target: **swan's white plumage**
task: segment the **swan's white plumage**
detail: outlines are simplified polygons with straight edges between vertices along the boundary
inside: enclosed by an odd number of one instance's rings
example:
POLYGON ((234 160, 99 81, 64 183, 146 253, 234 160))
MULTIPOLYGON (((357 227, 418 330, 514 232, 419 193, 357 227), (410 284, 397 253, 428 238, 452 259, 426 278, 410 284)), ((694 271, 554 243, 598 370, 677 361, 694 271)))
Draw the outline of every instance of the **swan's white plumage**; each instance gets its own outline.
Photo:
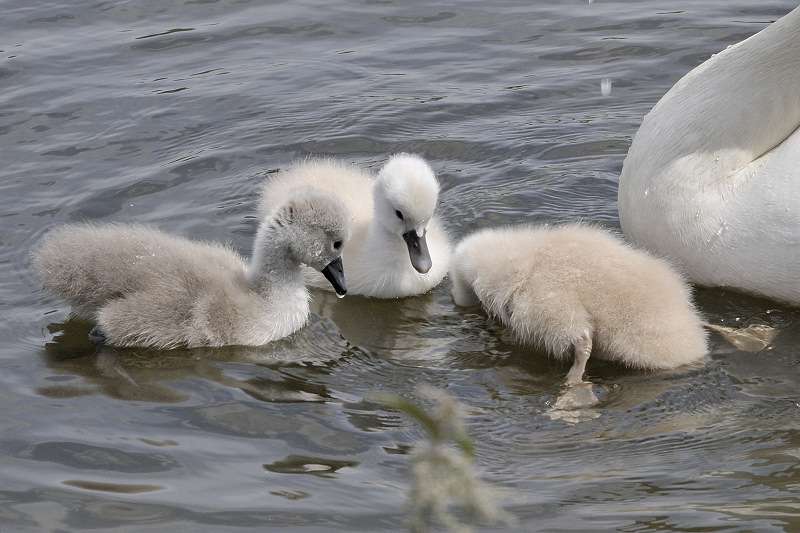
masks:
POLYGON ((350 232, 349 216, 344 206, 326 192, 307 190, 296 191, 262 221, 255 240, 253 257, 249 264, 229 247, 214 243, 204 243, 170 235, 146 226, 123 224, 77 224, 58 227, 48 232, 40 245, 33 253, 32 268, 47 288, 71 301, 76 312, 96 321, 108 344, 119 346, 151 346, 165 348, 181 346, 261 345, 294 332, 306 323, 309 312, 309 293, 305 286, 300 267, 302 262, 320 270, 338 258, 350 232))
POLYGON ((614 360, 632 367, 648 369, 672 368, 695 361, 707 353, 706 337, 701 320, 691 302, 689 288, 667 263, 626 245, 604 230, 577 224, 554 228, 516 227, 481 230, 467 237, 456 246, 451 265, 454 301, 459 305, 483 305, 489 313, 497 317, 524 343, 542 347, 557 357, 569 357, 571 347, 576 353, 576 362, 570 374, 571 381, 580 381, 585 363, 577 360, 577 352, 583 348, 600 358, 614 360))
MULTIPOLYGON (((448 237, 434 213, 438 197, 439 185, 429 165, 420 157, 408 154, 398 154, 389 159, 376 177, 356 166, 332 159, 309 160, 286 169, 264 183, 261 190, 260 212, 267 212, 288 192, 298 187, 311 186, 331 192, 345 204, 353 217, 353 236, 342 256, 344 268, 347 273, 350 293, 383 298, 411 296, 427 292, 439 284, 447 273, 450 256, 450 246, 448 237), (420 235, 425 235, 432 265, 427 273, 421 274, 412 266, 407 245, 401 236, 412 229, 420 235), (402 221, 396 216, 398 210, 404 216, 402 221)), ((328 288, 323 279, 315 272, 306 269, 307 281, 318 288, 328 288)))
POLYGON ((702 285, 727 286, 800 306, 800 122, 800 7, 760 32, 714 56, 684 76, 646 116, 633 141, 620 176, 618 207, 623 231, 631 241, 671 258, 694 281, 702 285))

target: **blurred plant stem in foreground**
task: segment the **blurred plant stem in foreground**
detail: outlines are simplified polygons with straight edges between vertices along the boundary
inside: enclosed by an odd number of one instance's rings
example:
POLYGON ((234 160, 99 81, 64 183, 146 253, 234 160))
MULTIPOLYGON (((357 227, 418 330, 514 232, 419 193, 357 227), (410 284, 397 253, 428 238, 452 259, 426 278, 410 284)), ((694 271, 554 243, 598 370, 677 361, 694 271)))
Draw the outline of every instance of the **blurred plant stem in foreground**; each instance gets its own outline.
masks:
POLYGON ((433 404, 430 408, 393 393, 377 393, 372 397, 387 406, 398 410, 406 414, 423 428, 429 438, 415 444, 410 455, 412 479, 412 486, 409 496, 411 512, 411 531, 415 533, 427 532, 432 520, 438 520, 451 531, 463 533, 472 531, 472 527, 460 521, 453 511, 462 507, 474 522, 481 521, 492 523, 512 523, 514 518, 494 504, 499 492, 484 484, 477 476, 474 469, 474 449, 464 425, 462 405, 445 391, 424 385, 418 388, 418 395, 433 404))

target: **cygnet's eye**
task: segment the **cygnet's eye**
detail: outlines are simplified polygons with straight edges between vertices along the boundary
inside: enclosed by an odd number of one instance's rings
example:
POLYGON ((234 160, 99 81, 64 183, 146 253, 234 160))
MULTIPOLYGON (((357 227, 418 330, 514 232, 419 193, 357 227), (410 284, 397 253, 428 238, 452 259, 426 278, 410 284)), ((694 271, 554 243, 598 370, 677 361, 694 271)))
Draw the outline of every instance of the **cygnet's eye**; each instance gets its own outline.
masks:
POLYGON ((398 219, 403 220, 404 218, 402 213, 398 210, 396 210, 395 213, 398 219))
POLYGON ((339 250, 342 246, 342 241, 337 241, 333 243, 333 245, 334 249, 339 250))

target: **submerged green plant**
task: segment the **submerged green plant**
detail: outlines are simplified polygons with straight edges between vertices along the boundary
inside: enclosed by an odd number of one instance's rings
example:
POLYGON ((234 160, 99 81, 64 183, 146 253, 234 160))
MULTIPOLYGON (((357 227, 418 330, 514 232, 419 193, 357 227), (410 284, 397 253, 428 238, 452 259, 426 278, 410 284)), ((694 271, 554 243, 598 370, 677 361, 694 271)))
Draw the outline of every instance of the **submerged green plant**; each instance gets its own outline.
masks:
POLYGON ((474 448, 464 426, 461 405, 451 396, 444 391, 428 386, 420 386, 419 395, 435 404, 429 409, 408 399, 392 393, 378 393, 374 395, 375 399, 390 407, 405 413, 424 429, 428 438, 414 445, 411 457, 412 486, 408 497, 411 510, 411 531, 415 533, 426 532, 432 520, 436 519, 452 531, 461 532, 473 531, 470 526, 461 522, 453 512, 455 508, 464 508, 474 520, 510 523, 513 519, 494 503, 498 492, 483 483, 474 472, 474 448))

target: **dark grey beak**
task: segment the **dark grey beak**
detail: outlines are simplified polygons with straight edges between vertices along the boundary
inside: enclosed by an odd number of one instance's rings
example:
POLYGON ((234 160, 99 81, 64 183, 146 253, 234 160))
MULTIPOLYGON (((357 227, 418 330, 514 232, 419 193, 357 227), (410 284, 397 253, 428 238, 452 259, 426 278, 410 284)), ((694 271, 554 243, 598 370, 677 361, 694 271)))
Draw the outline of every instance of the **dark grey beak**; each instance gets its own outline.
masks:
POLYGON ((342 296, 346 294, 347 290, 341 257, 339 257, 330 263, 321 271, 324 276, 331 284, 337 295, 342 296))
POLYGON ((424 274, 428 272, 432 266, 432 261, 428 249, 425 235, 419 236, 414 229, 402 235, 407 245, 411 262, 414 268, 420 273, 424 274))

